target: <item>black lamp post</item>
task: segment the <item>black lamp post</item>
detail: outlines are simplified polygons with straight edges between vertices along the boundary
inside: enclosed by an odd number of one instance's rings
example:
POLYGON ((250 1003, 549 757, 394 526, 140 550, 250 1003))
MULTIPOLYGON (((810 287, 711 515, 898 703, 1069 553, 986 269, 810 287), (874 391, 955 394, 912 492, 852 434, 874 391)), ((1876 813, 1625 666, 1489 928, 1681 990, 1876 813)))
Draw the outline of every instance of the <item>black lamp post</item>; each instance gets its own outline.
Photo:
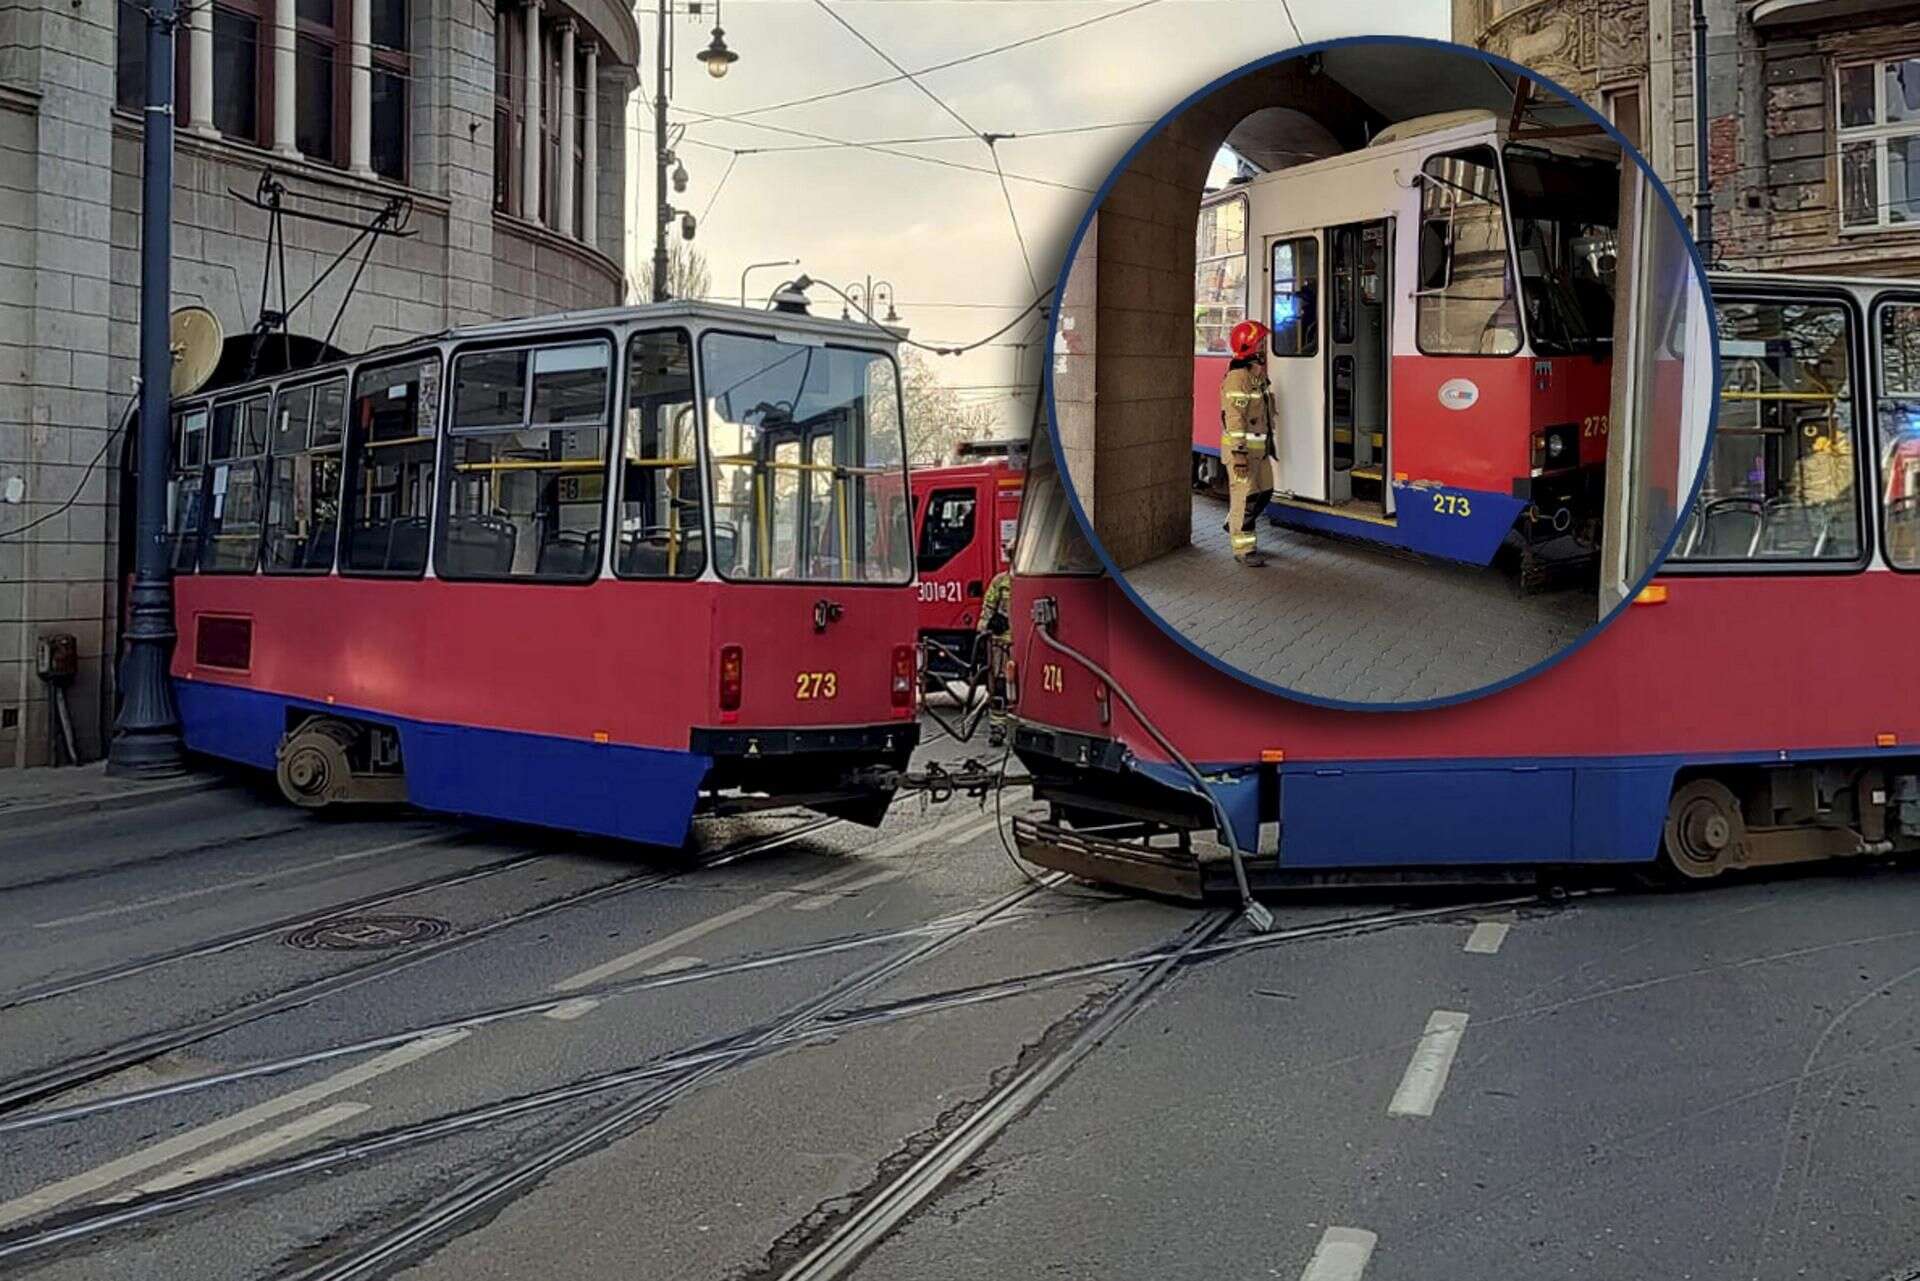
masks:
MULTIPOLYGON (((876 323, 897 324, 900 320, 894 306, 894 287, 890 282, 873 280, 872 276, 867 276, 863 283, 852 283, 845 292, 846 301, 863 313, 864 318, 876 323), (883 319, 872 314, 883 300, 886 306, 886 314, 883 319)), ((850 318, 847 306, 843 305, 842 320, 850 318)))
POLYGON ((183 746, 168 673, 174 640, 173 595, 166 541, 166 493, 169 465, 170 397, 173 361, 169 327, 175 35, 180 13, 178 0, 148 0, 143 154, 140 325, 140 375, 137 453, 135 568, 129 599, 129 619, 118 679, 121 703, 107 757, 109 774, 158 778, 183 773, 183 746))
MULTIPOLYGON (((675 0, 657 0, 656 87, 654 133, 656 141, 656 221, 652 299, 657 303, 671 298, 669 286, 668 228, 677 218, 684 239, 691 241, 698 226, 692 213, 673 209, 668 198, 669 168, 675 192, 685 191, 688 175, 674 153, 669 137, 667 117, 672 75, 671 25, 668 20, 675 0)), ((719 20, 719 0, 715 0, 715 24, 709 45, 697 56, 714 79, 723 78, 739 56, 727 46, 719 20)), ((698 13, 700 5, 694 4, 688 12, 698 13)))

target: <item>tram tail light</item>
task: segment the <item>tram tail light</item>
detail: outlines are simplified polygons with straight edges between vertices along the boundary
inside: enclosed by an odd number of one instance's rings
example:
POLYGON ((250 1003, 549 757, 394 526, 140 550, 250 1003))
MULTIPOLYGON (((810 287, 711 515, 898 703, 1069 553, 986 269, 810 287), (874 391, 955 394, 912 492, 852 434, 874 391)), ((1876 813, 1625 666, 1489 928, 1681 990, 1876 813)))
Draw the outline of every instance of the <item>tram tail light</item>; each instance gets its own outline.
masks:
POLYGON ((1019 699, 1018 661, 1010 655, 1006 660, 1003 669, 1005 686, 1004 697, 1008 708, 1017 706, 1019 699))
POLYGON ((741 707, 743 683, 743 648, 738 645, 726 645, 720 649, 719 676, 719 706, 725 720, 736 717, 741 707))
POLYGON ((916 670, 915 647, 907 645, 893 647, 891 665, 891 703, 897 714, 909 714, 913 704, 916 670))

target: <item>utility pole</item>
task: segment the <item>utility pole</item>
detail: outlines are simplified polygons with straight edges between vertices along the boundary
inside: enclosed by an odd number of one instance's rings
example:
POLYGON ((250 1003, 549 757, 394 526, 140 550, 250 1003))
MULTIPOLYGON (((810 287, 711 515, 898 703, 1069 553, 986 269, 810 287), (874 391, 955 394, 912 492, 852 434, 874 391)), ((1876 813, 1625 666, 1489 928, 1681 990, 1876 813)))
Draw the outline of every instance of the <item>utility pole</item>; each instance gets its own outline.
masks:
POLYGON ((657 0, 656 89, 654 131, 656 170, 655 244, 653 262, 653 301, 661 302, 669 300, 668 275, 667 227, 672 215, 667 196, 669 150, 667 144, 668 81, 671 63, 668 45, 670 31, 669 12, 672 7, 671 0, 657 0))
POLYGON ((173 358, 170 343, 172 170, 174 143, 174 47, 180 0, 148 0, 142 191, 139 411, 138 415, 135 565, 124 656, 119 669, 121 704, 109 750, 107 772, 121 776, 166 777, 183 773, 183 745, 168 672, 176 635, 165 520, 170 440, 170 398, 173 358))
POLYGON ((1702 262, 1710 269, 1713 265, 1713 202, 1709 151, 1707 46, 1708 28, 1704 0, 1693 0, 1692 9, 1694 95, 1696 163, 1696 187, 1694 231, 1702 262))

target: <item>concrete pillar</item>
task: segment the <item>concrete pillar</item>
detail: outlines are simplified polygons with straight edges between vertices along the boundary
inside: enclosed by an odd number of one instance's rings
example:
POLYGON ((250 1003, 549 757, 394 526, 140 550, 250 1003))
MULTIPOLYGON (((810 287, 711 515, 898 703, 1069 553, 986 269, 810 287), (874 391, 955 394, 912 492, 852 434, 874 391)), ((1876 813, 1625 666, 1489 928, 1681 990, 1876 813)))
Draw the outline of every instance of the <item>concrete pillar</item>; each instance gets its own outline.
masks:
POLYGON ((598 46, 594 41, 583 42, 585 103, 583 165, 581 188, 581 238, 588 246, 596 246, 598 239, 598 90, 598 46))
POLYGON ((272 27, 273 67, 273 149, 282 156, 296 159, 299 154, 295 140, 295 117, 297 63, 295 39, 296 19, 295 0, 274 0, 272 27))
POLYGON ((574 236, 575 186, 576 176, 574 144, 578 123, 575 106, 575 56, 576 24, 570 17, 559 22, 560 37, 559 124, 560 143, 555 210, 556 229, 564 235, 574 236))
POLYGON ((189 10, 189 102, 187 116, 187 130, 196 135, 210 138, 219 137, 213 116, 213 73, 212 6, 208 4, 193 4, 189 10))
POLYGON ((352 0, 350 26, 350 81, 349 170, 358 176, 371 177, 371 43, 370 0, 352 0))
POLYGON ((527 73, 523 88, 526 103, 522 141, 522 174, 521 215, 529 221, 540 222, 541 122, 543 76, 543 42, 541 36, 541 0, 530 0, 523 13, 525 62, 527 73))

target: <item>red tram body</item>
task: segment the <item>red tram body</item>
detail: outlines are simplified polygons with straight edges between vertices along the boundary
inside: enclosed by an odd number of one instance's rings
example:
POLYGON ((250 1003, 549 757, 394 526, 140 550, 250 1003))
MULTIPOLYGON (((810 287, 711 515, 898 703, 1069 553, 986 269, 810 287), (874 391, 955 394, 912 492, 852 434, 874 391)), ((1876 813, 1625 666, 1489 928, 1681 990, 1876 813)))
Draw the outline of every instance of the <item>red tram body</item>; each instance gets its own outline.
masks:
POLYGON ((1251 315, 1271 327, 1267 365, 1276 406, 1274 523, 1338 534, 1482 565, 1508 542, 1526 552, 1558 539, 1576 539, 1575 555, 1592 551, 1602 502, 1611 377, 1612 289, 1622 171, 1619 149, 1605 139, 1516 142, 1493 112, 1461 111, 1401 122, 1360 150, 1260 175, 1205 198, 1197 229, 1193 427, 1193 478, 1202 489, 1221 485, 1219 392, 1232 324, 1251 315))
POLYGON ((717 805, 797 804, 877 823, 917 738, 912 575, 901 410, 891 333, 807 316, 673 302, 489 325, 176 402, 172 509, 178 626, 173 685, 189 749, 270 770, 297 803, 400 798, 424 808, 678 845, 697 811, 717 805))
POLYGON ((1920 384, 1903 354, 1920 341, 1920 291, 1908 283, 1718 276, 1712 282, 1721 353, 1720 416, 1703 484, 1669 561, 1610 626, 1546 671, 1489 696, 1427 710, 1354 714, 1258 693, 1181 649, 1103 577, 1064 500, 1050 451, 1034 456, 1015 578, 1018 752, 1054 813, 1048 822, 1015 825, 1022 848, 1036 863, 1178 894, 1200 894, 1222 870, 1188 854, 1186 835, 1218 827, 1205 797, 1103 679, 1049 641, 1075 650, 1108 676, 1208 780, 1255 875, 1310 869, 1666 861, 1683 874, 1707 877, 1729 866, 1920 849, 1920 701, 1906 685, 1908 639, 1920 633, 1920 513, 1912 489, 1920 432, 1920 384))

